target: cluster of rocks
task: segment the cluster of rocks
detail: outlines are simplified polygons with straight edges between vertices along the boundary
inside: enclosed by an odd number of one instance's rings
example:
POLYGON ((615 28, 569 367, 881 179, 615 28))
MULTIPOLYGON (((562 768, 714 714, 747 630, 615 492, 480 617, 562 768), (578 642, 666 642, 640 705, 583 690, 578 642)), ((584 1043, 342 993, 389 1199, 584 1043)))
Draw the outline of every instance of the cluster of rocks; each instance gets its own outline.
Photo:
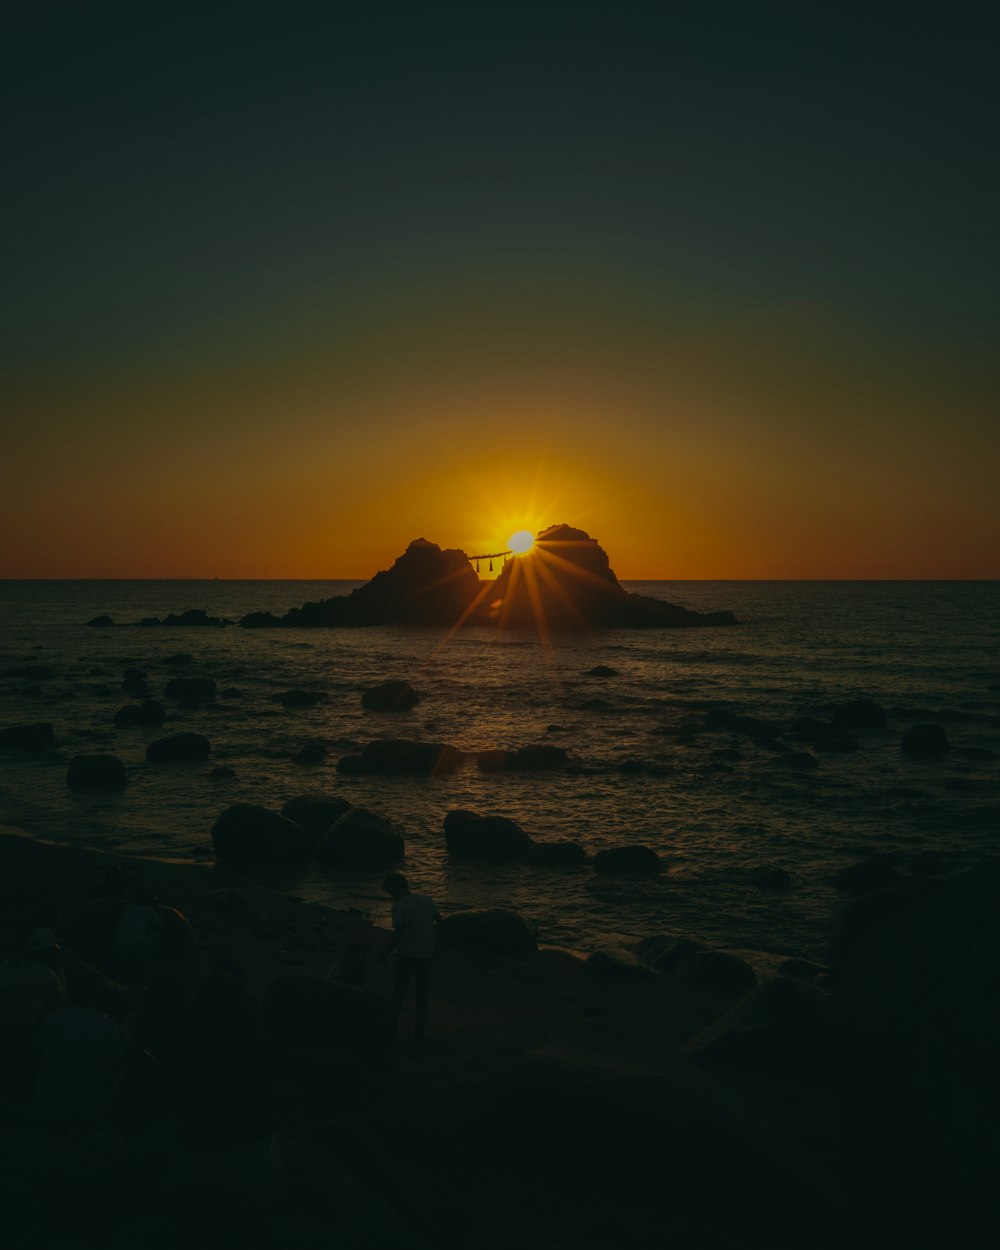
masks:
POLYGON ((249 613, 239 623, 246 628, 400 625, 453 625, 458 621, 540 631, 604 628, 693 627, 737 624, 732 612, 699 613, 667 602, 625 592, 611 569, 606 551, 585 531, 558 524, 540 532, 530 557, 541 570, 539 577, 523 575, 518 558, 509 561, 494 582, 481 582, 465 552, 443 548, 423 538, 414 540, 392 566, 349 595, 303 605, 279 617, 269 612, 249 613))

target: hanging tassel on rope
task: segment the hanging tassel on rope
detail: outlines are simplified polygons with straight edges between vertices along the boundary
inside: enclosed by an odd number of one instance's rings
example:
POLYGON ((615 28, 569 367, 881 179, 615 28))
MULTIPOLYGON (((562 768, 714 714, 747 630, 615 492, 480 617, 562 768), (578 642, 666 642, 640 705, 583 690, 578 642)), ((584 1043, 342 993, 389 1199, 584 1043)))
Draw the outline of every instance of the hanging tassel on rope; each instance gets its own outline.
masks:
POLYGON ((493 569, 493 562, 492 558, 490 560, 489 569, 492 573, 493 569))

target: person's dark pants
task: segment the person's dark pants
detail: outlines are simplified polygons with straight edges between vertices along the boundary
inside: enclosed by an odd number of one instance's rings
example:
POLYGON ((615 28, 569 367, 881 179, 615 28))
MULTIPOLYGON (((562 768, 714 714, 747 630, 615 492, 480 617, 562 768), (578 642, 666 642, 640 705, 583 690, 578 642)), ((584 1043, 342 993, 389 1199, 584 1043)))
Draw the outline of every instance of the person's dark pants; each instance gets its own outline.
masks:
POLYGON ((414 1037, 419 1040, 423 1038, 427 1022, 428 1008, 429 981, 432 959, 397 955, 391 1007, 390 1036, 394 1036, 397 1028, 402 1007, 411 978, 415 978, 416 1010, 414 1037))

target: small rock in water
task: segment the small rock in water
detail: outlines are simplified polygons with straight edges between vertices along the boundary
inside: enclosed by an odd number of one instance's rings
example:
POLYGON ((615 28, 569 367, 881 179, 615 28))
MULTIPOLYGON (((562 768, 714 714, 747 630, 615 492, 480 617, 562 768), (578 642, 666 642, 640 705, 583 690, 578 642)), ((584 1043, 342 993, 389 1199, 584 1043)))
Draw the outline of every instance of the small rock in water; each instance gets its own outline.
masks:
POLYGON ((645 845, 638 844, 621 846, 600 851, 594 857, 593 866, 595 871, 602 874, 637 873, 656 874, 662 870, 662 863, 657 853, 651 848, 645 845))
POLYGON ((274 694, 271 699, 289 708, 303 708, 312 707, 327 697, 324 692, 299 690, 298 688, 274 694))
POLYGON ((33 752, 43 751, 56 744, 52 725, 47 723, 8 726, 0 731, 0 748, 12 749, 33 752))
POLYGON ((211 751, 209 740, 202 735, 189 732, 185 732, 148 743, 145 756, 149 762, 164 762, 202 760, 206 759, 211 751))
POLYGON ((294 762, 306 766, 320 764, 327 756, 327 749, 323 744, 316 742, 305 744, 296 752, 291 757, 294 762))
POLYGON ((420 702, 420 696, 408 681, 392 680, 381 684, 365 691, 361 697, 361 705, 369 710, 384 712, 396 712, 410 710, 420 702))
POLYGON ((927 760, 940 758, 949 751, 950 745, 946 734, 942 726, 935 724, 916 724, 907 729, 901 737, 901 751, 910 758, 927 760))

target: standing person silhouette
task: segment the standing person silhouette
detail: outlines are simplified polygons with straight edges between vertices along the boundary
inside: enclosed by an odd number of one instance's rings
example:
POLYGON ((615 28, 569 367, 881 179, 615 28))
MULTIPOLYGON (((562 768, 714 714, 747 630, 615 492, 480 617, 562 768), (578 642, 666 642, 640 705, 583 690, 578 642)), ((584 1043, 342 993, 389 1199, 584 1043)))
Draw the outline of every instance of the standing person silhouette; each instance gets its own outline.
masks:
POLYGON ((436 926, 440 923, 441 917, 437 906, 429 896, 411 892, 406 877, 400 873, 391 873, 384 880, 383 889, 392 899, 393 934, 380 957, 383 962, 396 949, 396 964, 391 1006, 390 1040, 395 1036, 403 1004, 411 978, 415 979, 416 1011, 414 1041, 419 1044, 423 1041, 427 1023, 430 973, 434 952, 436 926))

